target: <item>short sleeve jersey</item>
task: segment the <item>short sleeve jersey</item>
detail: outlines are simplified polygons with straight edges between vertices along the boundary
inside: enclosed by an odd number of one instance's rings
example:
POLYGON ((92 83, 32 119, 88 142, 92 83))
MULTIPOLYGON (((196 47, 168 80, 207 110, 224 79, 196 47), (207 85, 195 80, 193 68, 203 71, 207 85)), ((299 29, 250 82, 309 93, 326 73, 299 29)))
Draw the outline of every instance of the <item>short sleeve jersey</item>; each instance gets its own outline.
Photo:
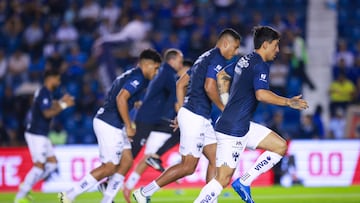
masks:
POLYGON ((141 99, 141 97, 149 83, 149 80, 145 79, 143 74, 140 68, 134 68, 127 71, 121 75, 116 78, 112 84, 111 88, 106 97, 103 105, 98 111, 96 117, 117 128, 122 128, 124 125, 123 121, 119 112, 117 106, 116 98, 122 89, 126 90, 130 93, 130 97, 128 100, 128 106, 129 110, 133 108, 135 102, 141 99))
POLYGON ((188 87, 187 92, 184 103, 184 107, 196 114, 200 115, 207 119, 211 118, 210 117, 211 109, 211 103, 212 103, 210 99, 207 95, 204 87, 206 78, 211 78, 216 80, 216 76, 218 72, 222 70, 226 65, 227 61, 221 54, 219 48, 213 48, 203 54, 197 59, 192 67, 188 72, 190 76, 190 81, 188 87))
POLYGON ((52 96, 51 92, 47 88, 43 86, 43 87, 39 89, 35 92, 32 106, 30 110, 30 116, 27 123, 26 131, 35 134, 46 136, 48 135, 50 126, 51 118, 46 118, 43 113, 43 111, 51 108, 52 104, 52 96))
POLYGON ((255 94, 256 91, 260 89, 269 89, 269 64, 263 61, 261 56, 254 52, 242 57, 235 63, 233 65, 229 66, 225 70, 229 75, 233 74, 232 77, 233 78, 230 90, 230 94, 228 102, 221 116, 215 126, 215 130, 222 133, 233 136, 240 137, 244 136, 248 131, 253 114, 257 107, 258 103, 255 94))
POLYGON ((144 97, 142 104, 137 113, 135 120, 139 122, 149 123, 154 124, 159 123, 163 119, 174 119, 176 114, 175 110, 176 96, 176 81, 177 77, 176 72, 169 64, 165 63, 161 66, 158 74, 156 75, 154 79, 150 82, 144 97))

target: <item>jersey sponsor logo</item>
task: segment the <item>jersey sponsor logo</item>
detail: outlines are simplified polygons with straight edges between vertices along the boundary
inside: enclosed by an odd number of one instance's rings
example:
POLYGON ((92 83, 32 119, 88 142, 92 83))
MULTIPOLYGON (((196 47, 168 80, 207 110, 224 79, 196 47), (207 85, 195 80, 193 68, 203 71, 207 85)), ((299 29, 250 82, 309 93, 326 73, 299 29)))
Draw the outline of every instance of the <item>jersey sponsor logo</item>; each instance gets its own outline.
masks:
POLYGON ((244 68, 247 68, 249 65, 248 59, 249 60, 247 57, 243 57, 241 58, 240 58, 236 65, 234 69, 234 72, 239 75, 243 74, 242 73, 242 69, 244 68))
POLYGON ((267 76, 266 74, 262 74, 261 73, 260 78, 259 80, 265 82, 267 82, 267 78, 266 80, 267 76))
POLYGON ((264 160, 263 160, 258 164, 256 165, 255 170, 259 171, 262 167, 268 164, 271 159, 271 157, 269 156, 264 160))
POLYGON ((112 189, 115 190, 116 190, 118 186, 120 183, 120 181, 116 181, 112 186, 112 189))
POLYGON ((240 67, 241 68, 247 68, 249 65, 249 61, 248 63, 249 58, 245 57, 241 57, 243 58, 239 58, 241 59, 238 61, 236 66, 240 67))
POLYGON ((215 198, 215 193, 213 192, 211 192, 211 194, 206 195, 205 198, 200 201, 200 203, 208 203, 213 202, 214 196, 215 198))
POLYGON ((219 72, 222 68, 222 66, 221 65, 217 65, 214 70, 217 72, 219 72))
POLYGON ((130 83, 134 88, 138 88, 136 87, 141 83, 137 80, 135 80, 130 83))
POLYGON ((83 190, 88 184, 88 182, 86 181, 82 183, 81 182, 80 186, 83 190))

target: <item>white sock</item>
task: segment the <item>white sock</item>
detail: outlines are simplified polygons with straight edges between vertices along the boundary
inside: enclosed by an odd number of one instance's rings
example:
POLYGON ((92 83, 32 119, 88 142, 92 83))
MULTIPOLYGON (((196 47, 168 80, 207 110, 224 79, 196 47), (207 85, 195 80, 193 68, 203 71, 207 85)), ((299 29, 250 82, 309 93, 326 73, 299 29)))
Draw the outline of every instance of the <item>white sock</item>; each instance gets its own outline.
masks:
POLYGON ((86 191, 96 184, 98 182, 89 172, 89 174, 85 176, 85 177, 69 190, 66 192, 67 196, 70 200, 74 200, 76 196, 77 196, 82 193, 86 191))
POLYGON ((42 179, 47 177, 48 176, 55 170, 56 170, 57 166, 57 163, 46 163, 45 165, 45 169, 44 174, 43 172, 41 179, 42 177, 42 179))
POLYGON ((124 180, 124 176, 118 173, 116 173, 110 177, 108 183, 106 190, 104 193, 104 196, 101 202, 102 203, 111 203, 112 201, 115 197, 117 193, 123 185, 124 180))
POLYGON ((250 186, 253 181, 259 176, 263 173, 267 172, 269 170, 276 164, 281 160, 282 156, 276 153, 268 151, 265 151, 260 155, 256 161, 252 166, 245 174, 241 176, 240 181, 243 185, 248 186, 250 186))
POLYGON ((140 175, 134 171, 134 173, 133 171, 127 180, 126 183, 126 188, 130 189, 131 190, 133 189, 140 179, 140 175))
POLYGON ((200 193, 194 202, 194 203, 211 202, 217 201, 217 198, 220 194, 223 189, 222 185, 215 179, 212 179, 210 182, 203 187, 200 193))
POLYGON ((33 166, 29 172, 27 174, 17 194, 16 195, 16 199, 25 197, 27 194, 32 188, 34 184, 38 182, 41 178, 43 173, 44 173, 44 170, 35 166, 33 166))
POLYGON ((152 196, 154 193, 160 189, 159 185, 157 184, 155 180, 153 181, 144 187, 143 187, 141 191, 144 196, 149 197, 147 196, 152 196))

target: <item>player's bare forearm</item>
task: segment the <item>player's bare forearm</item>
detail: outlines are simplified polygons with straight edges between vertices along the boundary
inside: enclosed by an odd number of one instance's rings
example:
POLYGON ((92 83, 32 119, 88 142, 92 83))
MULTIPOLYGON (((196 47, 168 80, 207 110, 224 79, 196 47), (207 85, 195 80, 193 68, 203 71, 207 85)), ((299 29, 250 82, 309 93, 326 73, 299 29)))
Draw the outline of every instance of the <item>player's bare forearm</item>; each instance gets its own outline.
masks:
POLYGON ((119 94, 118 94, 116 98, 117 104, 117 108, 120 115, 124 123, 126 129, 127 128, 131 128, 131 121, 129 113, 128 102, 129 97, 130 99, 130 93, 126 90, 122 89, 119 94))
POLYGON ((183 104, 186 93, 186 89, 188 85, 190 78, 191 77, 187 74, 183 74, 179 80, 177 81, 176 86, 176 95, 177 99, 176 110, 178 111, 179 109, 183 104))
POLYGON ((288 106, 295 109, 299 109, 299 110, 308 108, 308 105, 306 101, 302 99, 301 100, 301 95, 296 96, 291 98, 288 98, 277 95, 271 91, 263 89, 261 89, 256 91, 256 97, 258 101, 271 104, 282 106, 288 106))
POLYGON ((51 108, 44 110, 43 111, 43 115, 47 118, 51 118, 57 115, 63 110, 59 103, 59 101, 53 101, 52 104, 51 108))
POLYGON ((59 100, 54 100, 53 99, 51 108, 47 109, 43 111, 43 115, 47 118, 51 118, 59 114, 59 113, 67 108, 72 106, 75 105, 74 99, 71 95, 67 94, 66 94, 59 100))
POLYGON ((218 89, 217 82, 216 80, 211 78, 207 78, 205 81, 205 83, 204 87, 207 95, 214 104, 222 111, 224 110, 224 105, 221 100, 218 89))

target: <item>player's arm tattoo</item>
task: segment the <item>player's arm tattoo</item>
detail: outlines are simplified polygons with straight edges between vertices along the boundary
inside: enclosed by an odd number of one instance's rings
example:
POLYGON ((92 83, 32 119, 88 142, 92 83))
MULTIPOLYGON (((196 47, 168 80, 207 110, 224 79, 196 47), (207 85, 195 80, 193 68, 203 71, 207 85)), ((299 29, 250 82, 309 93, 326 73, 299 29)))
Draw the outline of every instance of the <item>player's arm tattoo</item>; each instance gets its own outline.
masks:
POLYGON ((231 79, 231 77, 223 70, 221 71, 217 74, 217 83, 220 95, 221 94, 230 92, 229 91, 231 79))

